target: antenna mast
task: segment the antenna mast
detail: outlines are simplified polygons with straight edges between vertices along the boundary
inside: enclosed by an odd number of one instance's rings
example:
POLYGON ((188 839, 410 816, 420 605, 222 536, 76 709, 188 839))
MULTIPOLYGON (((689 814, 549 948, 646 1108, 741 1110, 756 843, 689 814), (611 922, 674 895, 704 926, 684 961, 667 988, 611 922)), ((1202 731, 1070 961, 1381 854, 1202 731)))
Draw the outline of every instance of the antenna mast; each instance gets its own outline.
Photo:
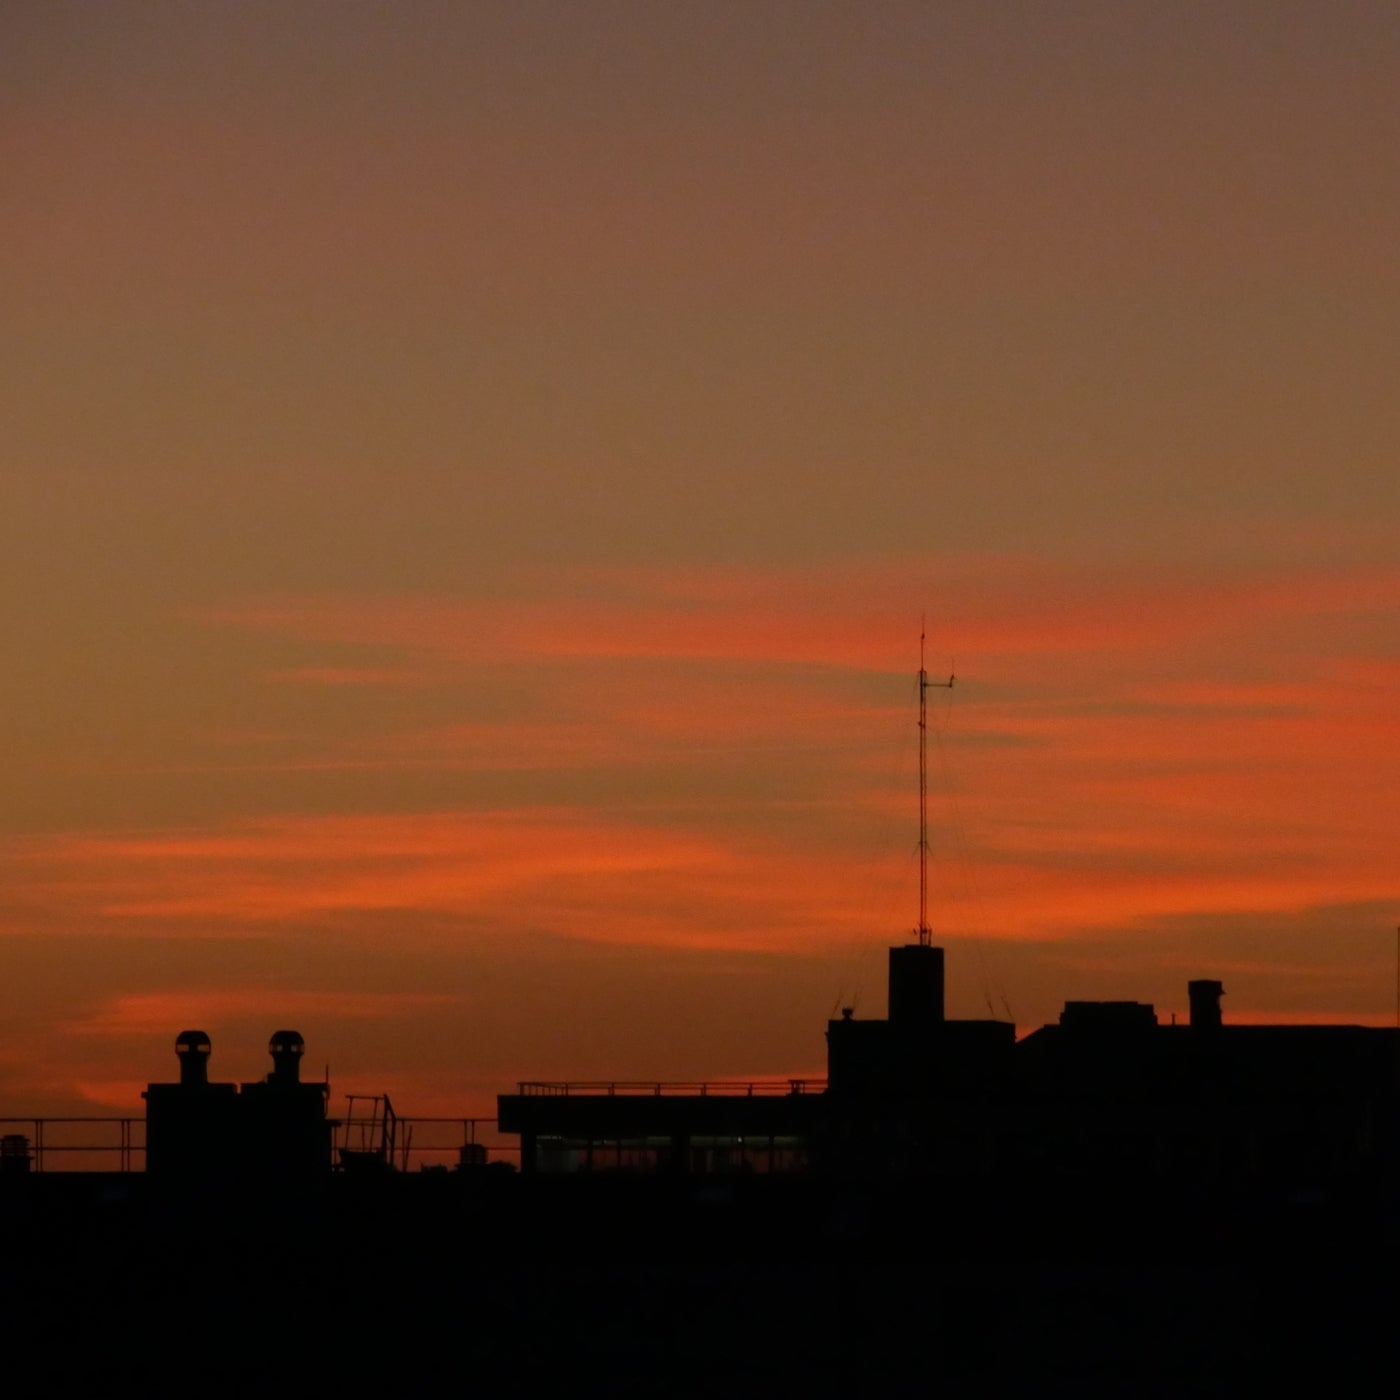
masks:
POLYGON ((929 852, 927 802, 927 692, 930 687, 953 689, 955 677, 951 674, 946 682, 933 683, 929 681, 925 663, 925 626, 921 619, 920 652, 920 668, 918 674, 919 714, 918 724, 919 730, 919 921, 917 931, 918 946, 930 946, 932 936, 928 921, 928 866, 929 852))

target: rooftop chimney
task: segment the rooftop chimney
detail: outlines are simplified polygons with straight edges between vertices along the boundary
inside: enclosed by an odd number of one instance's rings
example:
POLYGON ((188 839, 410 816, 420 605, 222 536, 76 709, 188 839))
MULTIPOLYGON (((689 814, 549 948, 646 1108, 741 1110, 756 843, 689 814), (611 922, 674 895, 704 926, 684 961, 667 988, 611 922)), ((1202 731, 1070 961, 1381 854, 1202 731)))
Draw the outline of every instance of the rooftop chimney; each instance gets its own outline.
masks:
POLYGON ((196 1088, 208 1085, 207 1064, 211 1049, 210 1037, 203 1030, 184 1030, 177 1037, 175 1046, 180 1068, 180 1082, 183 1087, 196 1088))
POLYGON ((1223 984, 1216 980, 1199 979, 1188 982, 1188 990, 1190 1009, 1190 1025, 1192 1029, 1217 1030, 1221 1028, 1222 1018, 1220 999, 1224 992, 1223 984))
POLYGON ((889 948, 889 974, 888 1019, 892 1025, 910 1029, 924 1028, 942 1024, 944 1020, 944 949, 930 945, 912 944, 889 948))
POLYGON ((304 1039, 296 1030, 280 1030, 273 1033, 269 1043, 269 1051, 273 1061, 274 1069, 269 1079, 271 1083, 293 1085, 299 1083, 299 1062, 304 1052, 304 1039))

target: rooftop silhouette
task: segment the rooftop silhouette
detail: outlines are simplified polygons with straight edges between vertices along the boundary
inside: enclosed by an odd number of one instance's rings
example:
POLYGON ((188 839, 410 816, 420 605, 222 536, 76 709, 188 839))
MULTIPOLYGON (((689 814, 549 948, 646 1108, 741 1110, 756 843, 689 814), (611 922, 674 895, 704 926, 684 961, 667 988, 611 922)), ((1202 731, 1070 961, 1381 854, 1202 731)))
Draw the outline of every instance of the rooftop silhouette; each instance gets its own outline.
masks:
POLYGON ((625 1393, 771 1394, 780 1383, 814 1394, 1002 1393, 1009 1384, 1086 1394, 1241 1394, 1311 1376, 1362 1394, 1392 1365, 1393 1280, 1368 1269, 1396 1238, 1396 1032, 1352 1026, 1232 1026, 1221 1013, 1221 983, 1193 981, 1189 1025, 1161 1025, 1150 1004, 1068 1000, 1058 1022, 1016 1040, 1011 1023, 945 1015, 942 948, 917 944, 890 949, 888 1017, 829 1021, 825 1082, 650 1084, 525 1083, 500 1098, 501 1126, 520 1135, 522 1172, 488 1169, 480 1152, 462 1152, 456 1170, 408 1171, 405 1121, 378 1095, 357 1147, 328 1113, 328 1084, 302 1081, 303 1041, 293 1030, 273 1033, 267 1078, 243 1085, 210 1080, 211 1037, 193 1029, 176 1037, 177 1079, 147 1086, 147 1172, 32 1171, 27 1145, 7 1137, 0 1152, 0 1306, 13 1327, 29 1330, 83 1317, 90 1348, 68 1365, 78 1375, 158 1323, 147 1361, 177 1375, 220 1358, 221 1376, 240 1386, 401 1384, 407 1359, 450 1353, 476 1382, 512 1390, 562 1386, 625 1393))

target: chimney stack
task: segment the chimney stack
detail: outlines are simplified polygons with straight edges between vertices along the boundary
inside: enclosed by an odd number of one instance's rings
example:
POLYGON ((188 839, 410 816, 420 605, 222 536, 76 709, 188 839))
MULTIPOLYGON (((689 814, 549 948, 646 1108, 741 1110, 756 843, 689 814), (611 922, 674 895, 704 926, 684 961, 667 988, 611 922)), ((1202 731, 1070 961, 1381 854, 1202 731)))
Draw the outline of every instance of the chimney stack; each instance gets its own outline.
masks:
POLYGON ((299 1083, 299 1067, 301 1058, 304 1053, 304 1039, 296 1030, 280 1030, 273 1033, 269 1043, 269 1050, 274 1067, 268 1082, 276 1084, 294 1085, 299 1083))
POLYGON ((1220 999, 1224 992, 1223 984, 1216 980, 1198 979, 1188 982, 1188 990, 1190 1009, 1190 1025, 1193 1030, 1220 1030, 1222 1023, 1220 999))
POLYGON ((916 1032, 944 1023, 944 949, 924 944, 912 944, 889 948, 889 976, 888 1019, 891 1025, 916 1032))
POLYGON ((207 1064, 211 1049, 210 1037, 203 1030, 184 1030, 177 1036, 175 1048, 180 1068, 180 1085, 186 1088, 200 1088, 208 1085, 207 1064))

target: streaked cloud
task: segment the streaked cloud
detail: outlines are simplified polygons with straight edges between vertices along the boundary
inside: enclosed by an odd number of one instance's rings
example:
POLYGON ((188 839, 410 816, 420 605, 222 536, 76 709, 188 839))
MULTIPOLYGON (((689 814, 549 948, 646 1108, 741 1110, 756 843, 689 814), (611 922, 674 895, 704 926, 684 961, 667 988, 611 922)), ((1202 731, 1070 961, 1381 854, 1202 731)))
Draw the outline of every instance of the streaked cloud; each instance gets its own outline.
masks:
MULTIPOLYGON (((9 927, 37 918, 288 929, 365 910, 437 911, 515 928, 642 945, 790 949, 902 928, 913 883, 914 636, 888 600, 920 589, 916 567, 851 570, 610 569, 569 574, 568 603, 557 603, 561 575, 520 576, 521 597, 486 604, 447 598, 292 599, 228 607, 205 620, 220 630, 272 631, 309 657, 285 674, 321 674, 311 657, 326 644, 399 658, 392 666, 334 666, 329 691, 379 689, 400 663, 418 678, 389 710, 373 708, 322 735, 314 707, 290 719, 264 691, 245 732, 211 737, 221 765, 241 749, 272 785, 278 772, 361 771, 371 803, 418 771, 454 772, 464 792, 487 784, 480 799, 417 812, 392 805, 357 812, 249 814, 208 827, 56 834, 9 845, 9 927), (476 684, 491 692, 489 717, 424 725, 428 712, 477 705, 476 684), (258 761, 259 733, 278 735, 289 759, 258 761)), ((957 689, 934 692, 934 893, 943 926, 972 921, 992 939, 1052 939, 1156 916, 1306 907, 1395 894, 1390 844, 1375 822, 1394 774, 1394 662, 1382 645, 1400 595, 1400 575, 1369 569, 1203 578, 979 559, 952 561, 921 581, 975 639, 957 689)))
POLYGON ((456 998, 446 995, 418 992, 333 992, 298 989, 270 991, 267 987, 220 987, 196 986, 183 989, 122 995, 101 1007, 95 1014, 60 1027, 65 1035, 108 1037, 166 1035, 178 1020, 181 1029, 217 1027, 232 1022, 280 1017, 278 1024, 295 1023, 309 1015, 321 1020, 329 1015, 340 1021, 384 1020, 413 1014, 425 1008, 456 1005, 456 998))

